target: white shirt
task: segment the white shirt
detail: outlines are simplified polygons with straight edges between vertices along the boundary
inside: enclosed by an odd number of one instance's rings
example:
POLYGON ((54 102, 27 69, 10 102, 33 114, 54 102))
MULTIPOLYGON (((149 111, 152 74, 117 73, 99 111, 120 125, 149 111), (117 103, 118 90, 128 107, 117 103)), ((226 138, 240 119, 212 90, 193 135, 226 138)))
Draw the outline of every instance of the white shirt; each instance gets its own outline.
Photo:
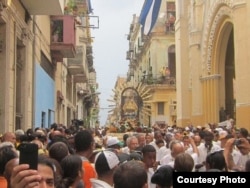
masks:
MULTIPOLYGON (((173 155, 169 154, 165 156, 165 158, 164 156, 160 162, 160 164, 161 166, 166 165, 168 165, 174 168, 174 164, 175 160, 172 156, 173 155)), ((198 155, 197 153, 193 153, 189 155, 193 158, 194 162, 194 164, 195 166, 198 162, 198 155)), ((193 170, 194 172, 194 169, 193 170)))
POLYGON ((130 154, 130 150, 127 146, 122 148, 121 149, 122 154, 123 153, 130 154))
POLYGON ((166 156, 166 155, 171 153, 170 149, 165 146, 164 146, 160 148, 158 152, 158 158, 160 162, 162 158, 166 156))
POLYGON ((154 172, 153 168, 149 168, 147 172, 148 180, 147 179, 148 184, 148 188, 156 188, 156 184, 151 183, 151 177, 153 176, 154 172))
MULTIPOLYGON (((209 154, 208 150, 206 149, 208 148, 206 148, 204 143, 202 143, 197 147, 199 152, 198 163, 200 163, 200 164, 206 161, 207 154, 209 154)), ((214 143, 213 142, 212 147, 210 151, 217 151, 221 149, 222 148, 218 145, 214 143)))
POLYGON ((92 184, 92 188, 112 188, 114 187, 105 182, 101 180, 95 178, 91 178, 90 181, 92 184))
MULTIPOLYGON (((156 161, 160 161, 159 152, 160 149, 155 142, 155 140, 149 143, 149 144, 153 146, 154 146, 154 147, 156 150, 156 161)), ((167 146, 166 145, 165 140, 164 142, 164 146, 163 147, 167 146)))
POLYGON ((243 155, 240 153, 241 154, 237 163, 235 164, 243 170, 245 169, 245 165, 248 159, 250 159, 250 153, 246 154, 248 155, 243 155))
POLYGON ((169 165, 173 167, 174 161, 174 159, 171 154, 167 154, 167 155, 163 157, 160 161, 160 165, 162 166, 163 165, 169 165))

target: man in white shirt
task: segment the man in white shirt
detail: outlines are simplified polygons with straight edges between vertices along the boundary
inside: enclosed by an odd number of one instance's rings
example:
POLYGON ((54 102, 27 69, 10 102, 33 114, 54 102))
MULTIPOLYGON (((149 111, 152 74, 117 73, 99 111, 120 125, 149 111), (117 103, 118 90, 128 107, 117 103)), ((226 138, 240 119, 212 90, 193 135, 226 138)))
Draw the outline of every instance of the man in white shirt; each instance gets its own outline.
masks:
POLYGON ((121 151, 122 152, 128 154, 129 154, 137 149, 139 145, 138 142, 138 140, 136 136, 129 136, 126 141, 127 146, 122 148, 121 151))
POLYGON ((163 143, 164 147, 165 147, 166 144, 163 138, 161 131, 158 130, 154 132, 154 140, 149 144, 152 145, 156 150, 156 161, 160 161, 159 154, 160 147, 156 144, 160 141, 163 141, 164 145, 163 143))
POLYGON ((102 152, 98 153, 95 159, 95 169, 98 175, 98 178, 91 178, 90 181, 92 185, 93 188, 112 188, 113 186, 113 175, 115 170, 120 162, 117 155, 114 152, 110 151, 100 151, 102 152))
MULTIPOLYGON (((204 144, 202 144, 199 146, 198 147, 199 154, 198 163, 201 164, 205 165, 206 158, 208 154, 212 151, 217 151, 221 149, 221 147, 217 144, 213 142, 214 136, 215 135, 211 132, 207 130, 204 133, 204 144)), ((199 171, 206 171, 205 166, 199 171)))
POLYGON ((244 171, 245 169, 246 162, 250 159, 250 145, 247 139, 246 138, 234 139, 236 138, 232 138, 228 140, 225 145, 224 154, 226 161, 228 169, 232 171, 244 171), (235 163, 233 157, 232 152, 234 147, 237 147, 240 153, 241 154, 237 163, 235 163))

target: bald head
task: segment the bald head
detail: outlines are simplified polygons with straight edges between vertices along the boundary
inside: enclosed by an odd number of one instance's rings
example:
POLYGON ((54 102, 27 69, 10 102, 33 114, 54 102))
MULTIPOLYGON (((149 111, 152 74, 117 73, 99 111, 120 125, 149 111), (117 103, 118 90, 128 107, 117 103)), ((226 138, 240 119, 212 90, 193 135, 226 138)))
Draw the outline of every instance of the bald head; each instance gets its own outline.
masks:
POLYGON ((2 142, 10 142, 14 144, 15 146, 16 141, 16 137, 15 133, 10 132, 6 132, 3 136, 2 138, 2 142))
POLYGON ((194 137, 193 135, 193 139, 196 146, 199 146, 201 142, 201 137, 199 135, 195 135, 194 137))
POLYGON ((172 141, 171 145, 170 143, 171 154, 174 159, 178 154, 183 153, 184 153, 185 150, 183 145, 180 141, 174 140, 176 141, 172 141))

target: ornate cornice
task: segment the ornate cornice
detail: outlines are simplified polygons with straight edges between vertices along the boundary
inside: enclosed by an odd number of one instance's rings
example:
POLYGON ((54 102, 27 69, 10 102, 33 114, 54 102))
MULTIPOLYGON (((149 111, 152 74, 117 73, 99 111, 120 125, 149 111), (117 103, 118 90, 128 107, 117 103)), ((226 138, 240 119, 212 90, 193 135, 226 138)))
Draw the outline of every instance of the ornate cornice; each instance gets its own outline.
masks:
POLYGON ((217 33, 217 29, 219 28, 221 21, 227 17, 233 20, 233 10, 234 10, 246 4, 246 0, 216 0, 211 6, 206 23, 204 31, 205 31, 203 37, 202 60, 202 64, 204 73, 210 74, 211 72, 211 64, 215 37, 217 33))
POLYGON ((17 30, 17 36, 21 39, 24 44, 26 44, 28 40, 32 41, 34 39, 34 35, 27 24, 22 18, 19 14, 20 10, 19 12, 17 8, 16 8, 14 4, 13 4, 8 8, 9 10, 9 15, 11 16, 10 19, 14 20, 16 22, 17 30))

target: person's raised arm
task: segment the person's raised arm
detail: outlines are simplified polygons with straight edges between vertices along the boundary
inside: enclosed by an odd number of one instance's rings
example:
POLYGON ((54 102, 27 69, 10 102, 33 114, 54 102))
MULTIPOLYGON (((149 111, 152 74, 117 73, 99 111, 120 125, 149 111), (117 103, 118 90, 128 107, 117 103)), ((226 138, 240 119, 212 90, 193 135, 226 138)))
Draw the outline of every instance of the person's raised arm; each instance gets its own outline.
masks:
POLYGON ((37 170, 33 170, 29 169, 29 165, 25 164, 20 164, 22 165, 15 166, 12 173, 11 177, 10 182, 11 187, 16 188, 34 188, 39 187, 39 182, 41 181, 41 177, 38 173, 37 170))

